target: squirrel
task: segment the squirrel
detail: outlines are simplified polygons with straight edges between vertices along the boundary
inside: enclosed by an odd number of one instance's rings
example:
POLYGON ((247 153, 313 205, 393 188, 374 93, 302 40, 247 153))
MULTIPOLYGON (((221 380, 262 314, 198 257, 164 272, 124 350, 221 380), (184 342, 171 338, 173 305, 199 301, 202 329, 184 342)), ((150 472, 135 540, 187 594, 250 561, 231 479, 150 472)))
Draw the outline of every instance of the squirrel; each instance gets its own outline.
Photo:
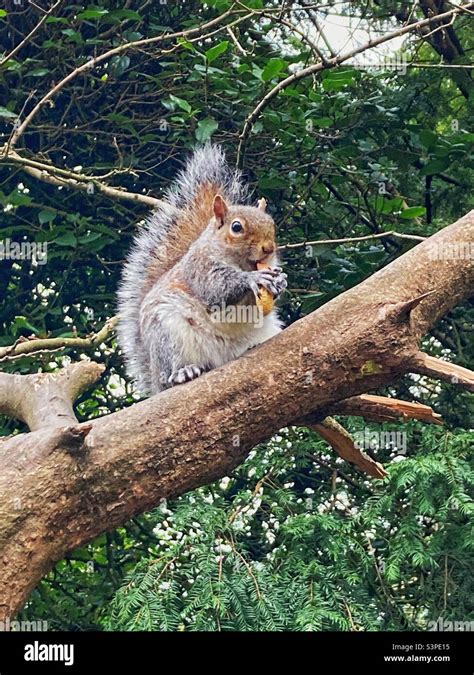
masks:
POLYGON ((151 395, 178 384, 184 383, 243 354, 247 350, 270 338, 282 330, 282 324, 274 309, 264 313, 260 300, 263 292, 276 299, 287 287, 286 275, 278 264, 274 220, 265 212, 266 202, 262 198, 255 207, 248 205, 248 188, 243 184, 241 172, 230 168, 220 146, 208 143, 195 150, 158 207, 150 216, 136 237, 124 266, 118 297, 119 312, 118 341, 123 352, 127 373, 142 394, 151 395))

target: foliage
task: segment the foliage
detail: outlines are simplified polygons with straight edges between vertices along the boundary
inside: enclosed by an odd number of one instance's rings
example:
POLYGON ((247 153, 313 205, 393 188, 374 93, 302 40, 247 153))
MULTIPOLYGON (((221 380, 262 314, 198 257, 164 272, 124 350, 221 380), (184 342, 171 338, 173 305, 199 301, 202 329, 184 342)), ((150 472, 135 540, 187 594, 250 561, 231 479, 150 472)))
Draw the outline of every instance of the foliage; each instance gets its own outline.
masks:
POLYGON ((71 628, 70 617, 79 614, 81 627, 101 626, 113 630, 407 630, 426 629, 428 621, 472 619, 472 520, 473 506, 469 495, 474 477, 467 461, 470 435, 427 429, 421 434, 417 424, 411 424, 405 455, 400 448, 380 449, 376 456, 391 461, 388 481, 363 481, 356 471, 332 458, 314 434, 296 429, 284 430, 266 446, 258 448, 232 476, 183 496, 119 530, 112 541, 98 540, 59 566, 32 596, 26 616, 47 619, 51 628, 71 628), (110 604, 104 595, 113 591, 113 573, 126 578, 110 604), (140 532, 147 531, 145 549, 140 532))
MULTIPOLYGON (((53 628, 88 629, 92 627, 167 630, 327 630, 423 628, 431 618, 469 619, 470 586, 469 469, 467 458, 473 397, 448 385, 440 386, 424 378, 407 377, 384 393, 433 405, 447 421, 446 432, 415 423, 395 429, 410 432, 407 455, 388 464, 390 479, 383 483, 370 482, 329 455, 323 442, 309 432, 284 430, 225 481, 193 492, 104 536, 60 562, 34 592, 24 616, 47 619, 53 628)), ((281 244, 358 236, 390 231, 427 236, 469 210, 473 170, 472 96, 466 94, 467 83, 455 69, 409 67, 406 72, 369 70, 347 63, 285 87, 257 120, 245 147, 244 172, 257 196, 265 196, 278 223, 281 244)), ((186 150, 208 138, 223 143, 232 161, 246 117, 265 94, 293 71, 315 61, 310 43, 273 16, 247 18, 233 28, 234 40, 225 29, 204 40, 182 39, 124 51, 72 80, 39 113, 20 140, 18 153, 91 176, 111 174, 103 182, 159 198, 180 166, 186 150)), ((144 205, 48 184, 23 172, 18 165, 0 164, 1 240, 48 242, 48 264, 0 260, 0 346, 31 336, 85 335, 100 328, 115 311, 115 293, 122 264, 136 225, 146 213, 144 205)), ((52 15, 22 50, 0 67, 0 134, 6 143, 14 126, 48 90, 86 60, 122 43, 195 27, 220 15, 232 5, 224 0, 158 3, 97 0, 93 3, 68 3, 52 15)), ((283 255, 291 286, 280 310, 289 324, 378 270, 413 245, 413 241, 390 237, 341 245, 327 244, 288 249, 283 255)), ((114 341, 87 354, 107 365, 106 377, 77 406, 81 421, 111 412, 135 401, 114 341)), ((472 302, 448 314, 424 341, 427 352, 473 367, 472 302)), ((0 45, 6 55, 39 21, 38 9, 8 1, 0 14, 0 45)), ((10 373, 54 370, 81 354, 70 350, 1 362, 10 373)), ((398 21, 387 3, 339 3, 336 11, 364 16, 374 26, 398 21)), ((416 37, 403 45, 406 61, 438 63, 441 58, 432 45, 416 37)), ((458 17, 454 28, 465 53, 456 62, 464 63, 474 44, 467 17, 458 17)), ((310 13, 299 11, 290 18, 310 36, 315 32, 310 13)), ((0 418, 0 435, 23 430, 16 421, 0 418)), ((271 10, 277 2, 246 1, 246 7, 271 10)), ((378 428, 353 419, 353 430, 378 428)), ((388 462, 391 452, 381 449, 378 456, 388 462)))

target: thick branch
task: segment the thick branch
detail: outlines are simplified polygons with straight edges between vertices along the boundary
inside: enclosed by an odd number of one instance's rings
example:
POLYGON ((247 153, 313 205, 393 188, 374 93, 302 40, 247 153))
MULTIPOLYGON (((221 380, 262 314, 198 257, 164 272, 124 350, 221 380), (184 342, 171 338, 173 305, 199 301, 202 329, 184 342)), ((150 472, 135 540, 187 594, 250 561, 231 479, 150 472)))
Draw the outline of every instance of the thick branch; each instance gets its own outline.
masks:
MULTIPOLYGON (((449 22, 439 30, 431 32, 423 36, 448 65, 454 65, 458 59, 463 57, 465 53, 451 22, 449 22)), ((450 74, 464 96, 469 99, 474 89, 474 83, 467 69, 461 69, 457 72, 456 70, 450 74)), ((438 15, 446 9, 447 3, 443 1, 425 0, 421 0, 420 5, 425 17, 433 17, 438 15)))
POLYGON ((352 437, 338 422, 327 414, 362 416, 365 419, 380 422, 393 422, 403 418, 417 419, 426 422, 442 425, 441 416, 433 411, 431 407, 417 403, 412 403, 380 396, 366 395, 361 395, 343 400, 331 406, 329 410, 322 409, 296 421, 297 426, 307 426, 313 429, 330 444, 337 454, 347 461, 354 464, 363 471, 376 478, 383 478, 388 475, 382 464, 373 459, 357 446, 352 437))
POLYGON ((4 373, 0 373, 0 413, 19 419, 26 423, 31 431, 43 428, 55 428, 78 424, 72 406, 75 399, 92 385, 100 376, 104 370, 103 365, 90 361, 81 361, 62 370, 51 374, 41 373, 24 376, 4 373))

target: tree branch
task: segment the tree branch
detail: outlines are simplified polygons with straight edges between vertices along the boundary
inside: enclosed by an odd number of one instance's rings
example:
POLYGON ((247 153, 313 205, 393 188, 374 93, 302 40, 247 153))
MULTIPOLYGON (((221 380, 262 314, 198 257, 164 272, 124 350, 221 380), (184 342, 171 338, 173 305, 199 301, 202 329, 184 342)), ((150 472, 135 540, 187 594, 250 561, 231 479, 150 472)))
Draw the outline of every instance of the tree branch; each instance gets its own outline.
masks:
POLYGON ((18 340, 12 345, 0 347, 0 361, 11 360, 27 355, 35 355, 39 352, 48 351, 56 351, 65 348, 70 348, 88 351, 94 349, 101 344, 107 341, 114 332, 119 319, 118 314, 108 320, 99 332, 86 338, 75 337, 73 338, 39 338, 18 340))
POLYGON ((156 207, 163 203, 159 199, 143 194, 129 192, 123 188, 117 188, 104 184, 100 178, 76 173, 53 165, 22 157, 6 145, 0 149, 0 159, 6 163, 19 164, 26 173, 37 179, 52 185, 71 188, 88 193, 97 191, 112 199, 142 203, 147 206, 156 207))
POLYGON ((460 246, 474 238, 474 211, 415 247, 383 269, 245 355, 185 385, 174 388, 115 413, 77 426, 69 418, 65 426, 75 428, 73 433, 39 425, 30 433, 18 435, 0 443, 0 620, 15 615, 34 586, 59 558, 107 530, 114 529, 135 515, 152 508, 163 498, 171 498, 225 476, 244 460, 250 450, 278 430, 307 415, 332 407, 338 402, 390 384, 419 366, 419 340, 444 313, 474 293, 474 267, 471 260, 433 256, 433 247, 439 252, 450 246, 460 246), (80 452, 71 452, 71 433, 75 438, 85 426, 81 442, 72 443, 80 452))
POLYGON ((381 396, 363 394, 357 397, 352 397, 339 402, 333 405, 328 413, 332 415, 351 416, 360 416, 367 420, 377 422, 394 422, 403 419, 416 419, 424 422, 442 425, 441 415, 435 413, 431 407, 423 404, 409 402, 393 398, 389 398, 381 396))
POLYGON ((376 478, 384 478, 389 475, 382 465, 371 458, 362 450, 357 448, 350 434, 334 419, 328 417, 320 423, 308 425, 330 444, 340 457, 351 463, 355 464, 359 469, 376 478))
POLYGON ((424 241, 427 237, 395 232, 397 231, 388 231, 388 232, 352 237, 336 239, 318 240, 291 243, 279 246, 279 250, 283 250, 301 248, 308 246, 331 244, 353 243, 355 242, 393 237, 401 239, 405 239, 415 241, 424 241))
POLYGON ((436 378, 454 384, 460 385, 474 392, 474 372, 461 366, 430 356, 420 351, 416 354, 412 360, 412 364, 411 368, 412 372, 421 374, 436 378))
POLYGON ((26 423, 31 431, 44 428, 55 428, 64 427, 70 424, 77 425, 77 420, 73 411, 72 405, 75 399, 93 384, 105 370, 105 366, 91 361, 82 361, 71 365, 64 369, 53 373, 41 373, 24 376, 14 374, 0 373, 0 413, 19 419, 26 423))

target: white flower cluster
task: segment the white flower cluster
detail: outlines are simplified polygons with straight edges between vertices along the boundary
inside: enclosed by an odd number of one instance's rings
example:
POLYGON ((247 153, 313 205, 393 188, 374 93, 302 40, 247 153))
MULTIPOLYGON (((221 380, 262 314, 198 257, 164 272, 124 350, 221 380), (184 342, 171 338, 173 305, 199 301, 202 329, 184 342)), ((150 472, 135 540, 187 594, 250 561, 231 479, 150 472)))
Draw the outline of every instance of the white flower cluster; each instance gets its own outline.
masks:
POLYGON ((250 533, 251 529, 251 521, 253 517, 257 512, 261 505, 263 492, 263 485, 252 497, 249 503, 247 504, 238 511, 232 523, 232 527, 235 531, 240 532, 250 533))
POLYGON ((275 516, 271 515, 268 520, 262 522, 262 528, 265 534, 265 538, 270 545, 274 545, 276 538, 276 533, 280 528, 280 523, 275 516))

